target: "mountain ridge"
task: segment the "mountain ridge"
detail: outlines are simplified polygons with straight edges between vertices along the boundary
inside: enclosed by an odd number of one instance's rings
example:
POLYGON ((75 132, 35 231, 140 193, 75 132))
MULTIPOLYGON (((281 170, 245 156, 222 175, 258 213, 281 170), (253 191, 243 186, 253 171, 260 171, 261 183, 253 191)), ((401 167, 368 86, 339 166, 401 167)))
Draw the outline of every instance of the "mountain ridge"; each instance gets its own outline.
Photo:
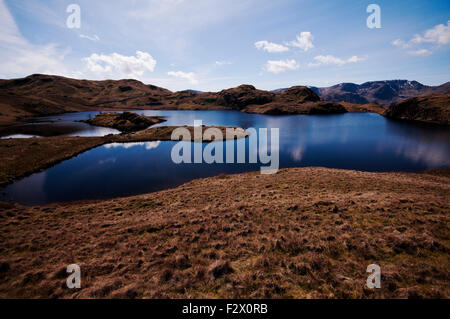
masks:
POLYGON ((302 114, 347 112, 344 107, 335 103, 322 103, 317 95, 310 89, 303 86, 293 87, 283 93, 276 93, 260 90, 251 85, 243 85, 218 92, 210 92, 196 93, 189 90, 175 92, 153 85, 148 85, 133 79, 93 81, 73 79, 59 76, 38 74, 34 74, 24 78, 5 80, 0 80, 0 125, 9 125, 25 117, 36 116, 53 115, 68 112, 103 110, 122 110, 151 109, 170 110, 174 109, 195 110, 212 110, 216 109, 235 110, 246 112, 272 114, 302 114))
POLYGON ((354 83, 342 83, 329 87, 309 87, 324 100, 339 102, 344 101, 357 104, 376 103, 384 106, 388 106, 406 99, 429 94, 450 94, 450 81, 438 86, 429 86, 422 84, 417 81, 401 80, 385 80, 381 81, 373 81, 365 82, 359 85, 354 83))
MULTIPOLYGON (((359 84, 348 82, 339 83, 335 85, 327 87, 307 86, 312 90, 323 100, 334 102, 345 102, 357 104, 363 104, 376 103, 386 107, 407 99, 424 95, 435 94, 450 94, 450 81, 437 86, 428 86, 414 80, 405 80, 399 79, 397 80, 389 80, 369 81, 359 84)), ((287 88, 281 88, 270 91, 273 92, 283 92, 287 88)))
POLYGON ((0 125, 6 125, 25 117, 58 114, 66 112, 105 110, 159 109, 209 110, 229 109, 252 113, 273 114, 323 114, 353 112, 375 112, 381 114, 387 109, 376 104, 387 106, 408 98, 429 94, 450 94, 450 82, 434 87, 424 85, 416 81, 400 80, 366 82, 360 85, 352 83, 343 83, 327 88, 299 86, 271 91, 257 89, 252 85, 246 84, 216 92, 204 92, 189 90, 173 92, 167 89, 132 79, 112 80, 81 80, 52 75, 34 74, 27 77, 0 81, 0 125))

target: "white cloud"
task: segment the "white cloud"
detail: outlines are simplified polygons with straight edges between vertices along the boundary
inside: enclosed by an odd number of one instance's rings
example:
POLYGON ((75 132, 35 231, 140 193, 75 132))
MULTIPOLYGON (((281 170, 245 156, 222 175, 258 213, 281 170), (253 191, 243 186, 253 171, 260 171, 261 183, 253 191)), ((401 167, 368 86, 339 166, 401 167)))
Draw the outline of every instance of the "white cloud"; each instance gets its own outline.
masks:
POLYGON ((295 70, 299 68, 300 67, 298 63, 293 59, 291 60, 279 60, 277 61, 269 60, 266 65, 266 70, 269 72, 274 73, 276 74, 285 72, 289 70, 295 70))
POLYGON ((341 66, 350 63, 355 63, 363 61, 364 59, 357 56, 353 56, 347 59, 343 59, 335 57, 331 55, 320 55, 315 57, 314 56, 314 60, 318 62, 310 63, 309 62, 308 66, 312 67, 324 65, 336 65, 341 66))
POLYGON ((255 42, 255 46, 258 50, 262 50, 266 51, 270 53, 276 53, 285 52, 289 50, 289 48, 280 44, 278 44, 266 41, 267 40, 265 40, 261 41, 255 42))
POLYGON ((26 76, 33 73, 41 73, 67 75, 68 76, 73 75, 68 72, 63 61, 68 51, 59 49, 56 44, 36 45, 29 43, 21 34, 12 16, 3 0, 0 0, 0 77, 5 78, 26 76))
POLYGON ((169 74, 167 75, 179 78, 188 80, 190 84, 198 84, 198 80, 195 77, 195 73, 191 72, 187 73, 182 71, 175 71, 177 72, 172 71, 167 73, 169 74))
POLYGON ((439 45, 445 45, 450 44, 450 20, 448 20, 447 25, 443 24, 436 25, 436 26, 428 30, 426 30, 423 36, 419 35, 415 35, 411 41, 414 43, 431 43, 439 45))
MULTIPOLYGON (((105 77, 114 78, 120 78, 127 77, 140 78, 146 71, 153 72, 156 65, 156 61, 150 54, 141 51, 137 51, 135 56, 125 56, 117 53, 113 53, 109 55, 99 54, 94 54, 81 60, 85 63, 85 68, 78 66, 78 70, 72 67, 66 62, 65 58, 69 51, 60 49, 56 44, 37 45, 29 43, 21 34, 13 18, 3 0, 0 0, 0 77, 4 78, 19 77, 26 76, 33 73, 39 73, 59 75, 78 78, 89 78, 104 79, 105 77)), ((85 38, 94 41, 100 40, 98 36, 91 37, 81 33, 80 38, 85 38)))
POLYGON ((365 60, 365 58, 362 58, 357 56, 353 56, 345 61, 347 62, 345 63, 355 63, 360 62, 365 60))
POLYGON ((297 35, 296 40, 292 41, 289 42, 288 45, 299 48, 305 51, 307 51, 310 49, 314 48, 313 41, 314 38, 311 32, 305 31, 307 32, 301 32, 300 35, 297 35))
POLYGON ((400 48, 406 49, 410 47, 411 47, 411 43, 407 43, 399 39, 392 41, 392 43, 393 45, 400 48))
POLYGON ((109 55, 99 54, 95 53, 88 57, 83 59, 87 64, 88 71, 97 75, 101 75, 105 76, 109 74, 113 74, 119 76, 128 76, 137 78, 143 75, 145 71, 153 72, 156 65, 156 60, 148 53, 140 51, 136 51, 136 56, 125 56, 117 53, 113 53, 109 55))
MULTIPOLYGON (((443 24, 436 25, 432 28, 425 31, 423 35, 416 34, 412 39, 406 42, 402 40, 398 39, 393 41, 392 44, 397 47, 404 49, 410 49, 414 46, 422 44, 433 44, 438 46, 442 46, 450 44, 450 20, 448 20, 447 25, 443 24)), ((408 50, 408 55, 419 56, 428 56, 432 54, 432 51, 427 49, 408 50)))
POLYGON ((408 51, 408 54, 415 56, 428 56, 432 54, 432 52, 426 49, 419 49, 421 50, 408 51))
POLYGON ((86 35, 82 34, 80 34, 80 38, 91 40, 91 41, 96 42, 100 41, 100 39, 97 35, 91 36, 86 35))
POLYGON ((216 66, 231 65, 232 63, 233 62, 225 61, 216 61, 215 64, 216 66))

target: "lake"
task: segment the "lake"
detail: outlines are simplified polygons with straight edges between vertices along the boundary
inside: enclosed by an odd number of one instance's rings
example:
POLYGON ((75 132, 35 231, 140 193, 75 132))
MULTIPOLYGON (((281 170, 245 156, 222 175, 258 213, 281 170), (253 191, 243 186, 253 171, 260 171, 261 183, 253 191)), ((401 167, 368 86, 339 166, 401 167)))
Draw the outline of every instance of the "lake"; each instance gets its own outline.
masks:
MULTIPOLYGON (((135 111, 139 114, 165 116, 168 121, 158 125, 193 125, 194 120, 202 120, 204 125, 217 125, 262 128, 280 128, 279 152, 281 168, 292 167, 318 166, 369 171, 419 171, 430 169, 450 168, 450 129, 438 126, 389 120, 377 114, 363 113, 351 113, 336 115, 302 115, 272 116, 242 113, 235 111, 135 111)), ((22 204, 29 205, 86 199, 101 199, 140 194, 170 188, 197 178, 259 170, 262 164, 174 164, 171 159, 171 151, 176 141, 143 143, 111 144, 98 147, 46 170, 32 175, 6 187, 1 192, 0 200, 16 201, 22 204)), ((96 112, 83 112, 40 118, 43 123, 61 122, 78 127, 73 131, 61 135, 97 136, 111 133, 110 129, 96 128, 75 121, 95 116, 96 112)), ((223 142, 223 147, 230 143, 236 147, 237 143, 244 143, 248 145, 248 140, 223 142)))

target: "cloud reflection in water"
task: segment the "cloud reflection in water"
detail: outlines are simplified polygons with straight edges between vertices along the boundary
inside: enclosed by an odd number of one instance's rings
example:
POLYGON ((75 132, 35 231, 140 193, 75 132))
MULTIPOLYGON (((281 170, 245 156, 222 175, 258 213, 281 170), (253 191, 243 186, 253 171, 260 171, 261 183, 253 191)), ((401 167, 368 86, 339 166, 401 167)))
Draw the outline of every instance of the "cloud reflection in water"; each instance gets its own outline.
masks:
POLYGON ((152 142, 145 142, 125 143, 113 143, 105 145, 103 146, 108 149, 113 148, 122 148, 127 149, 138 146, 144 146, 146 150, 149 150, 158 148, 161 143, 161 141, 156 141, 152 142))

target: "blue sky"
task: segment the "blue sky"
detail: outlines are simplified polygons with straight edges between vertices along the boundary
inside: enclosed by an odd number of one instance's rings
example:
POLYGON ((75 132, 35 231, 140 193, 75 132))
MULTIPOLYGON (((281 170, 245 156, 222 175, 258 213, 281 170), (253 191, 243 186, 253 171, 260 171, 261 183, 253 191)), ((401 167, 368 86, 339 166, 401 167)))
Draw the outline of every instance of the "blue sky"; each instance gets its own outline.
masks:
POLYGON ((415 80, 430 85, 438 85, 450 81, 450 1, 372 1, 344 0, 337 1, 293 0, 264 1, 260 0, 131 0, 127 1, 99 0, 0 0, 0 78, 14 78, 36 73, 49 73, 78 78, 97 79, 134 78, 173 90, 192 89, 214 91, 247 83, 262 89, 273 89, 297 85, 328 86, 342 82, 360 83, 373 80, 402 79, 415 80), (366 24, 368 4, 377 3, 381 9, 381 28, 369 29, 366 24), (81 9, 81 28, 68 28, 66 22, 69 15, 66 10, 70 4, 78 4, 81 9))

